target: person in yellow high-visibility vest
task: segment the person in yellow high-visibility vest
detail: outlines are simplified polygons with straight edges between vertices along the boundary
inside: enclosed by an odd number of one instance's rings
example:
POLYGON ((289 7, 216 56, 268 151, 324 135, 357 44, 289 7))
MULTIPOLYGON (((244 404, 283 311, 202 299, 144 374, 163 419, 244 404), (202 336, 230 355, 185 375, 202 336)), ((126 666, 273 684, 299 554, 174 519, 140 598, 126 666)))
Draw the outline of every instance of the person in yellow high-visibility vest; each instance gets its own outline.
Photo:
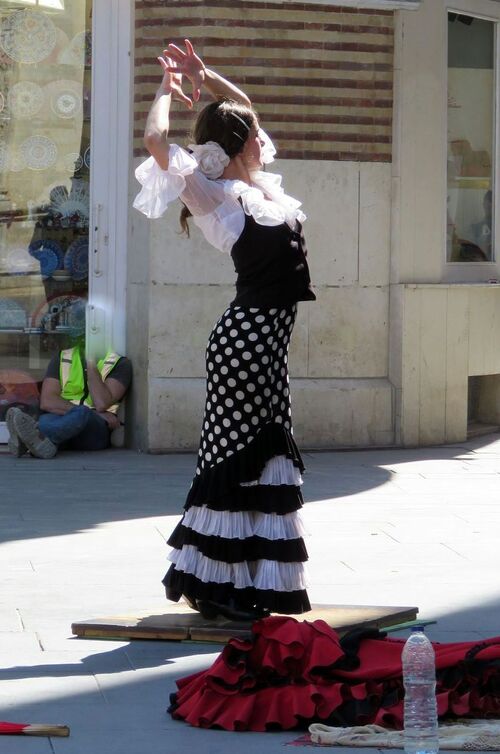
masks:
POLYGON ((40 404, 41 413, 38 422, 19 408, 13 407, 7 411, 6 421, 9 432, 9 450, 18 457, 28 452, 33 456, 46 459, 54 457, 59 449, 88 450, 100 450, 109 447, 111 432, 121 426, 117 414, 120 402, 130 385, 132 373, 130 360, 111 351, 96 363, 85 357, 82 349, 77 346, 62 351, 51 359, 42 384, 40 404))

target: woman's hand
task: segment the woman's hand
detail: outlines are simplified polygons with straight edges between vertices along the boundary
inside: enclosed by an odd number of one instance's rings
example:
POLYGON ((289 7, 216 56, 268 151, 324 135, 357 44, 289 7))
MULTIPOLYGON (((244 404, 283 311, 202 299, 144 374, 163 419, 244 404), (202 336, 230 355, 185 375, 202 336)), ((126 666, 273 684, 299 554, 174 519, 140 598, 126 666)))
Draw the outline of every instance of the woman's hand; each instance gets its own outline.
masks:
POLYGON ((205 67, 200 57, 196 54, 192 45, 188 39, 184 39, 186 51, 184 51, 171 42, 168 46, 168 49, 164 51, 164 55, 173 60, 174 64, 166 69, 173 73, 177 72, 187 77, 192 82, 193 97, 193 101, 196 102, 200 99, 200 90, 205 78, 205 67))
POLYGON ((160 87, 165 93, 171 94, 173 98, 184 103, 190 110, 193 106, 193 103, 191 99, 185 95, 182 89, 182 74, 176 65, 174 60, 166 56, 159 56, 158 59, 163 70, 163 78, 160 87))

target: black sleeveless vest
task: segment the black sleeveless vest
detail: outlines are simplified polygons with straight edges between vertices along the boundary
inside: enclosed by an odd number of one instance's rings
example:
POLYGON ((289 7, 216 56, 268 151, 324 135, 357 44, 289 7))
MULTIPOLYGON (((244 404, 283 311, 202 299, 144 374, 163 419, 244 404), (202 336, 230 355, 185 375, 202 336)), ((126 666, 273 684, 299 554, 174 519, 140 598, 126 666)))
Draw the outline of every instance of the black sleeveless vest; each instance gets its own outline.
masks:
POLYGON ((276 226, 259 225, 252 216, 245 214, 245 226, 239 238, 232 247, 231 254, 237 275, 236 288, 237 294, 231 305, 250 307, 269 307, 288 306, 300 301, 308 301, 317 300, 312 288, 306 256, 307 252, 301 225, 297 222, 297 230, 292 230, 286 222, 276 226))

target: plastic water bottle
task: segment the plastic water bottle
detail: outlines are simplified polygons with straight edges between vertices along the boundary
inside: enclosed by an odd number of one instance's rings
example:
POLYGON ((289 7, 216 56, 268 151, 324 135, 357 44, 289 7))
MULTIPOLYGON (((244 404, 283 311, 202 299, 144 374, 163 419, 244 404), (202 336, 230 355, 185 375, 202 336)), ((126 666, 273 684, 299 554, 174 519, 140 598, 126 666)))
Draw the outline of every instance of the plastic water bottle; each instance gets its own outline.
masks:
POLYGON ((406 754, 436 754, 439 749, 438 724, 436 699, 435 654, 431 643, 425 634, 422 627, 415 627, 404 646, 402 654, 403 678, 405 691, 404 706, 404 747, 406 754))

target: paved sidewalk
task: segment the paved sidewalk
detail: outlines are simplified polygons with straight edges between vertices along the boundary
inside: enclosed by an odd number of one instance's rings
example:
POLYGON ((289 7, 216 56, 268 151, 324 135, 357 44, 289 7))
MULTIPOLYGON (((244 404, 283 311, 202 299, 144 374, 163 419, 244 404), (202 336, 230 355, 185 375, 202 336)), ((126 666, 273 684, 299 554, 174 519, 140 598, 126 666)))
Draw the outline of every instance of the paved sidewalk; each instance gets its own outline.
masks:
MULTIPOLYGON (((164 711, 176 679, 210 665, 221 648, 217 645, 167 642, 119 642, 72 638, 69 625, 74 621, 142 610, 161 611, 165 604, 160 580, 167 566, 165 540, 178 518, 195 464, 194 455, 149 456, 124 450, 91 454, 62 454, 51 462, 0 454, 0 562, 3 586, 0 597, 0 719, 24 722, 67 723, 71 728, 70 739, 0 738, 1 754, 157 754, 201 751, 211 754, 283 751, 283 745, 297 738, 300 733, 244 734, 193 729, 168 717, 164 711)), ((438 620, 428 631, 432 639, 450 641, 476 639, 500 634, 500 550, 498 540, 500 517, 500 435, 491 435, 461 445, 427 449, 305 453, 307 468, 304 519, 310 532, 310 597, 317 603, 419 605, 421 617, 438 620)))

